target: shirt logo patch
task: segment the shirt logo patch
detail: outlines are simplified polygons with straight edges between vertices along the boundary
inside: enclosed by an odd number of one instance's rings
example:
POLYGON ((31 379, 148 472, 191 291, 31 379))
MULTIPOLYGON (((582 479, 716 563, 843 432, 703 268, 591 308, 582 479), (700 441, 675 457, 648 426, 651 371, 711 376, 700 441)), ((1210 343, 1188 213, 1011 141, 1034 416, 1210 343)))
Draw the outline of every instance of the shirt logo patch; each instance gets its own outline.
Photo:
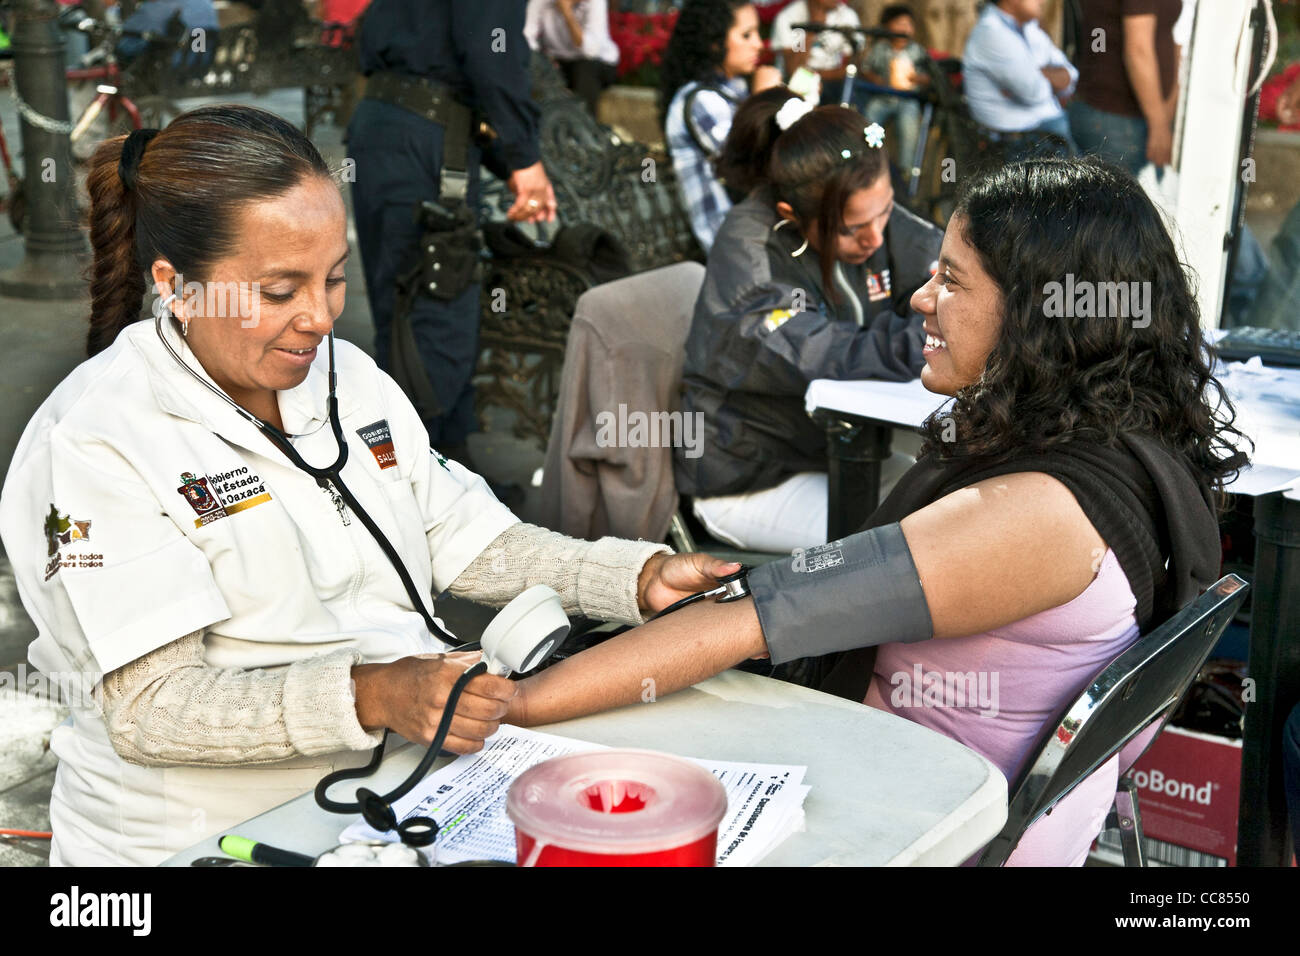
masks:
POLYGON ((775 331, 796 314, 793 310, 787 309, 775 309, 768 314, 763 323, 765 327, 769 331, 775 331))
POLYGON ((181 474, 182 487, 176 488, 196 512, 195 528, 200 528, 210 523, 272 500, 259 475, 251 472, 247 466, 243 466, 216 475, 199 477, 188 471, 181 474))
POLYGON ((396 456, 389 425, 386 419, 382 419, 372 424, 357 429, 357 433, 366 444, 375 458, 381 470, 397 466, 396 456))
POLYGON ((61 567, 102 567, 103 555, 86 553, 64 556, 59 553, 62 546, 89 539, 92 521, 72 519, 66 514, 61 514, 55 505, 51 503, 49 512, 45 517, 43 527, 47 543, 49 561, 45 569, 44 580, 48 581, 61 567))
POLYGON ((868 273, 867 280, 868 298, 872 303, 889 297, 891 290, 890 274, 888 268, 878 273, 868 273))

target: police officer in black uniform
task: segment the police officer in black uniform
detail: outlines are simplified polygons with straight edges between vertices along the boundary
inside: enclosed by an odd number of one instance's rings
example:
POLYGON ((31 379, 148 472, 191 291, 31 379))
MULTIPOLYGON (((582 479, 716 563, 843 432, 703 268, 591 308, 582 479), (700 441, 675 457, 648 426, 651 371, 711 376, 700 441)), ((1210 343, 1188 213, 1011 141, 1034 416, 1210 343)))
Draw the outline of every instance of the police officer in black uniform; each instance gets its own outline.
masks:
POLYGON ((507 182, 516 197, 507 217, 515 221, 554 221, 555 196, 538 156, 538 110, 530 95, 529 48, 523 34, 527 0, 375 0, 365 13, 358 44, 362 71, 367 77, 366 93, 347 128, 348 155, 355 161, 354 210, 361 255, 376 332, 376 357, 381 367, 391 371, 393 321, 399 279, 425 268, 419 288, 405 288, 403 307, 409 308, 411 339, 427 377, 423 401, 415 394, 434 446, 466 463, 465 438, 476 428, 471 380, 478 352, 480 288, 471 267, 476 258, 475 218, 481 162, 507 182), (416 215, 426 201, 436 203, 421 223, 416 215))

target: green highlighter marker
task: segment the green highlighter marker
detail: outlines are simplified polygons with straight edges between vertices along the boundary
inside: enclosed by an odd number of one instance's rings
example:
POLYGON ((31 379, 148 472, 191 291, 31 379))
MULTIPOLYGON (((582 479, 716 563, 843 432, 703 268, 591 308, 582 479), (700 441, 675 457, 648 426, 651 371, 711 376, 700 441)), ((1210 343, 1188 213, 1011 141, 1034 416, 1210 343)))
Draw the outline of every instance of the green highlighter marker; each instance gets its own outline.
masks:
POLYGON ((308 867, 314 865, 314 857, 278 848, 236 835, 225 835, 219 839, 219 846, 222 851, 230 856, 243 861, 273 866, 308 867))

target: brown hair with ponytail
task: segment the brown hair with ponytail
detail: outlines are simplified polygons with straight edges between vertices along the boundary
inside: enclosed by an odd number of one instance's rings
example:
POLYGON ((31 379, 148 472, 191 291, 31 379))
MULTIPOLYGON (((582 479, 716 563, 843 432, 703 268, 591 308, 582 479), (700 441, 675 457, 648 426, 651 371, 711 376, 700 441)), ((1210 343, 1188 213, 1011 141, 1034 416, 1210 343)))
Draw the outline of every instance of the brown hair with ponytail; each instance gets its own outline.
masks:
POLYGON ((840 106, 821 106, 809 112, 783 132, 776 123, 776 113, 797 93, 780 85, 749 97, 738 109, 714 168, 728 188, 747 193, 759 186, 770 185, 776 201, 789 203, 805 236, 814 223, 822 240, 819 252, 823 287, 830 298, 837 298, 832 279, 836 256, 835 236, 844 226, 843 209, 853 192, 870 187, 883 175, 889 175, 884 147, 871 147, 864 142, 867 122, 859 112, 840 106))
POLYGON ((295 126, 267 111, 239 105, 215 105, 188 111, 151 137, 141 131, 103 141, 93 155, 87 184, 91 203, 89 222, 93 261, 90 269, 91 313, 86 352, 91 356, 110 346, 124 327, 139 319, 153 261, 167 259, 179 273, 202 282, 212 264, 232 252, 238 240, 237 219, 244 205, 282 196, 312 174, 329 179, 331 171, 313 144, 295 126))

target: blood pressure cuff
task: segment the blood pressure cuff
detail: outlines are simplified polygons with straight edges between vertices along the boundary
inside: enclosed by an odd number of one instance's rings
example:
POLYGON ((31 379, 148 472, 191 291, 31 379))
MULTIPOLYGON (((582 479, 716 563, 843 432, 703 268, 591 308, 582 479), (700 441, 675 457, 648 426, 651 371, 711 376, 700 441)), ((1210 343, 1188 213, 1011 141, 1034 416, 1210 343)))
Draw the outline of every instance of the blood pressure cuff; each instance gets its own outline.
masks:
POLYGON ((797 550, 791 559, 764 564, 749 573, 748 582, 773 665, 796 659, 892 642, 910 643, 933 637, 932 622, 912 556, 898 522, 805 550, 797 550))

